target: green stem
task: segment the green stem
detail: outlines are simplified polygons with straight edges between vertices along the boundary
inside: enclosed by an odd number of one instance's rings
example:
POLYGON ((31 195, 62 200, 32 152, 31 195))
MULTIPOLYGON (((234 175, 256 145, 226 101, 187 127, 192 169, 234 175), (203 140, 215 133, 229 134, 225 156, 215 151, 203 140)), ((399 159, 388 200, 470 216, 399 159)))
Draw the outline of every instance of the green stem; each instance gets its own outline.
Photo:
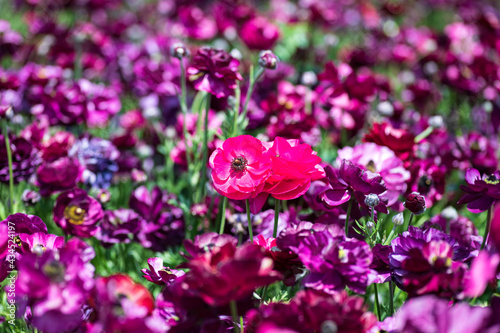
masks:
POLYGON ((374 289, 375 303, 377 315, 378 320, 381 321, 381 316, 379 300, 378 295, 378 288, 376 283, 374 283, 374 289))
POLYGON ((491 206, 490 206, 487 213, 487 218, 486 225, 483 238, 482 244, 480 249, 483 250, 487 242, 487 240, 490 228, 491 221, 491 206))
POLYGON ((353 199, 351 198, 349 201, 346 215, 345 226, 345 234, 346 238, 348 237, 349 227, 349 220, 352 207, 352 203, 353 199))
POLYGON ((275 206, 274 211, 275 209, 274 225, 273 234, 273 238, 277 238, 277 236, 279 217, 280 205, 280 201, 279 199, 275 199, 275 206))
POLYGON ((393 283, 391 279, 389 282, 389 293, 390 297, 389 310, 389 316, 391 316, 392 317, 394 313, 394 296, 393 283))
POLYGON ((254 73, 254 69, 252 65, 250 68, 250 84, 246 95, 242 116, 244 118, 246 117, 248 105, 256 82, 257 80, 264 71, 264 68, 260 67, 259 68, 255 74, 254 73))
POLYGON ((231 300, 229 306, 230 304, 230 309, 234 326, 233 328, 233 332, 236 333, 238 333, 238 329, 237 325, 238 321, 238 316, 237 305, 235 300, 231 300))
POLYGON ((425 130, 415 137, 414 142, 417 143, 418 143, 424 139, 428 136, 433 132, 434 128, 430 126, 428 126, 425 130))
POLYGON ((205 190, 206 177, 206 173, 208 158, 208 116, 210 108, 211 95, 207 93, 206 100, 206 105, 204 125, 204 132, 203 149, 202 166, 200 182, 199 195, 197 202, 201 201, 203 197, 205 190))
POLYGON ((14 185, 13 170, 12 153, 10 145, 10 140, 8 134, 8 125, 6 120, 4 120, 3 123, 3 130, 4 138, 6 146, 7 155, 9 171, 9 189, 10 197, 8 203, 8 204, 11 214, 15 213, 13 202, 14 204, 14 185))
POLYGON ((396 226, 394 226, 391 231, 389 235, 384 243, 384 245, 389 245, 395 232, 396 226))
POLYGON ((250 209, 249 199, 246 199, 246 209, 248 224, 248 228, 250 240, 253 244, 253 236, 252 223, 250 209))
POLYGON ((408 221, 408 226, 407 231, 411 225, 412 222, 414 217, 414 214, 410 212, 409 223, 408 221))
POLYGON ((240 316, 240 332, 243 333, 244 333, 244 329, 243 316, 240 316))
POLYGON ((237 86, 235 90, 235 102, 236 102, 234 111, 234 115, 232 133, 231 137, 233 137, 237 136, 238 132, 238 127, 239 111, 240 107, 241 91, 241 90, 238 83, 237 86))
POLYGON ((224 233, 226 216, 226 210, 228 199, 229 198, 225 197, 223 199, 221 215, 221 222, 219 232, 219 234, 223 234, 224 233))
POLYGON ((187 115, 188 111, 187 106, 187 100, 186 96, 187 94, 185 74, 185 70, 184 65, 182 59, 180 60, 181 74, 181 91, 180 102, 181 108, 183 115, 183 131, 184 141, 186 152, 187 167, 188 173, 190 170, 191 162, 191 158, 190 149, 188 145, 188 135, 189 135, 187 127, 187 115))
POLYGON ((265 298, 267 293, 268 288, 267 284, 263 289, 263 290, 260 303, 261 303, 261 304, 265 302, 265 298))

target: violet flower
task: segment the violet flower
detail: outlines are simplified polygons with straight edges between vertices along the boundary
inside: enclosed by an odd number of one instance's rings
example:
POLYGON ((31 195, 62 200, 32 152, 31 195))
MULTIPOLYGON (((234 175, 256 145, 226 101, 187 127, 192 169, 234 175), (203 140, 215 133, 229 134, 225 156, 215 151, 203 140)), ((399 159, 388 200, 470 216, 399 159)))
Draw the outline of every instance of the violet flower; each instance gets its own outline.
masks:
POLYGON ((483 174, 482 177, 478 170, 470 168, 465 173, 466 186, 462 185, 459 187, 466 193, 458 202, 458 204, 467 204, 467 209, 474 213, 480 213, 487 210, 498 200, 500 200, 500 171, 497 171, 489 175, 483 174))

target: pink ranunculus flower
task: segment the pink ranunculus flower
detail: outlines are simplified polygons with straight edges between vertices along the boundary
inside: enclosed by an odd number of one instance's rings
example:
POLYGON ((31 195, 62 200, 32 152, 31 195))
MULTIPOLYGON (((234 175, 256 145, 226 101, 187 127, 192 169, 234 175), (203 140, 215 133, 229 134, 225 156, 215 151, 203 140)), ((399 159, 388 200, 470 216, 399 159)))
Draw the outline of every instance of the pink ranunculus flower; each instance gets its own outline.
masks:
POLYGON ((345 147, 338 151, 337 163, 340 165, 344 159, 349 161, 367 170, 381 175, 388 190, 380 197, 388 199, 388 207, 397 202, 400 195, 404 194, 407 188, 407 182, 411 176, 410 172, 404 168, 402 160, 398 158, 394 152, 389 148, 372 143, 365 143, 350 147, 345 147))
POLYGON ((268 151, 271 161, 271 165, 272 171, 271 175, 267 180, 263 191, 270 194, 275 198, 281 200, 289 200, 298 198, 306 192, 310 187, 311 181, 318 180, 325 177, 324 170, 319 164, 322 160, 312 148, 307 144, 299 144, 299 140, 288 140, 277 136, 268 151))
POLYGON ((211 175, 216 191, 222 195, 235 200, 241 200, 253 198, 259 194, 262 190, 266 181, 270 174, 270 160, 266 149, 261 141, 249 135, 240 135, 240 136, 228 139, 224 141, 221 147, 216 149, 212 154, 209 161, 212 171, 211 175))

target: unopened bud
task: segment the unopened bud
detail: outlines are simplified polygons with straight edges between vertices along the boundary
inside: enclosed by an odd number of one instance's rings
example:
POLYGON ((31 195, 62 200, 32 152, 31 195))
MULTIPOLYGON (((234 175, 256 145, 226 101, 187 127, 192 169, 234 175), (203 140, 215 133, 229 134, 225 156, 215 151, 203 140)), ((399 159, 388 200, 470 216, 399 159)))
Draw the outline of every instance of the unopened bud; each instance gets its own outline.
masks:
POLYGON ((39 193, 33 190, 27 189, 22 193, 21 199, 25 206, 32 206, 36 204, 36 203, 40 201, 41 197, 39 193))
POLYGON ((172 56, 176 58, 181 59, 187 57, 189 57, 190 53, 190 51, 186 48, 184 44, 179 42, 175 42, 171 47, 171 49, 170 51, 172 56))
POLYGON ((380 202, 380 199, 378 195, 373 193, 369 194, 365 197, 365 203, 368 207, 373 208, 377 206, 380 202))
POLYGON ((453 206, 452 208, 451 206, 446 208, 441 212, 441 216, 446 219, 449 220, 454 220, 458 219, 458 215, 457 211, 453 206))
POLYGON ((443 127, 444 125, 443 117, 438 115, 437 116, 433 116, 429 118, 428 122, 431 127, 435 129, 438 129, 443 127))
POLYGON ((279 60, 278 58, 272 51, 268 50, 264 50, 259 53, 259 65, 264 68, 274 70, 277 66, 279 60))
POLYGON ((337 333, 338 331, 338 327, 336 323, 334 321, 330 320, 325 320, 321 325, 321 333, 337 333))
POLYGON ((408 196, 404 204, 403 203, 404 207, 414 214, 419 215, 425 212, 426 208, 426 206, 425 197, 418 192, 413 192, 408 195, 408 196))
POLYGON ((395 226, 399 226, 404 224, 404 216, 402 212, 399 213, 392 217, 392 221, 395 226))

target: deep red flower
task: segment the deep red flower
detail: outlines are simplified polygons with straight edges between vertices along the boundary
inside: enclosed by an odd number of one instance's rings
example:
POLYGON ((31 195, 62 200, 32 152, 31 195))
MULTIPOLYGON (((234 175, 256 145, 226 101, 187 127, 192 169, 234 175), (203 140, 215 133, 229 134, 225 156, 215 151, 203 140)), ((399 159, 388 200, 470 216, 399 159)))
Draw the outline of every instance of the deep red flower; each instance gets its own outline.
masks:
POLYGON ((366 133, 363 139, 364 142, 374 142, 379 145, 386 146, 394 151, 398 157, 404 161, 408 159, 413 154, 414 137, 411 133, 403 129, 396 129, 387 123, 374 123, 370 132, 366 133))

